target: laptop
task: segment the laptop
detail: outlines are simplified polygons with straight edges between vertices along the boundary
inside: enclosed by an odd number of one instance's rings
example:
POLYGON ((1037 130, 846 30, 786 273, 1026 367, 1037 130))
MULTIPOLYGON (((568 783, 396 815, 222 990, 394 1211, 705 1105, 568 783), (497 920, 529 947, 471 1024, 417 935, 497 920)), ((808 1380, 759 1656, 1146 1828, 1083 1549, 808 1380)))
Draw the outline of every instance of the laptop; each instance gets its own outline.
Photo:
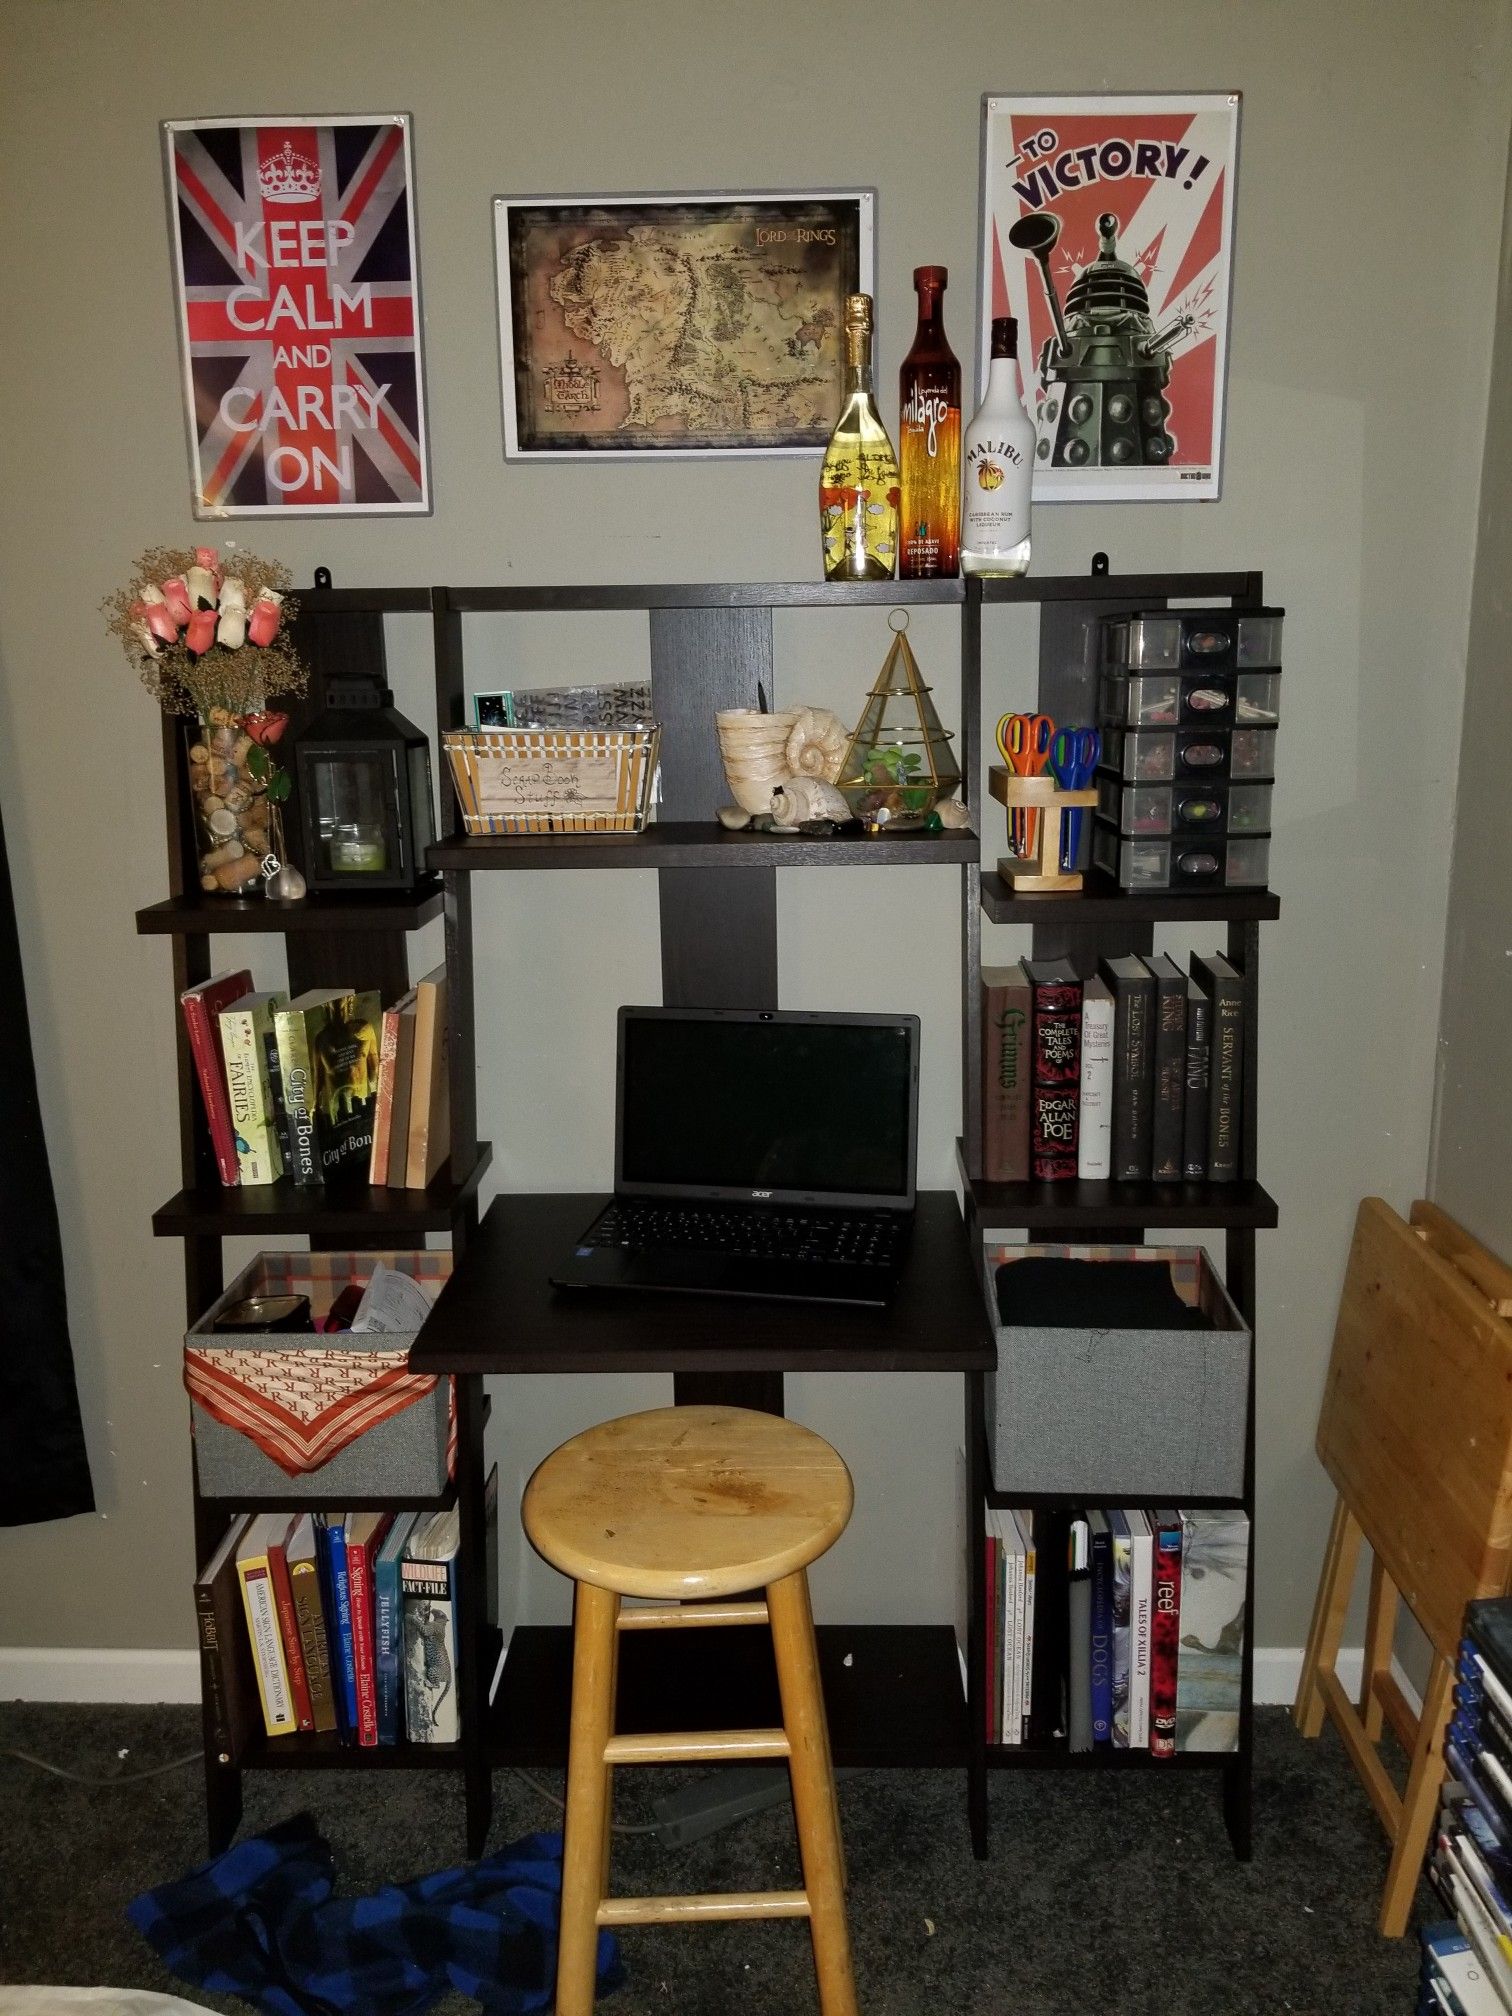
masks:
POLYGON ((549 1277, 559 1288, 661 1291, 884 1306, 895 1286, 911 1227, 916 1191, 919 1022, 913 1015, 856 1015, 621 1007, 618 1018, 615 1196, 549 1277))

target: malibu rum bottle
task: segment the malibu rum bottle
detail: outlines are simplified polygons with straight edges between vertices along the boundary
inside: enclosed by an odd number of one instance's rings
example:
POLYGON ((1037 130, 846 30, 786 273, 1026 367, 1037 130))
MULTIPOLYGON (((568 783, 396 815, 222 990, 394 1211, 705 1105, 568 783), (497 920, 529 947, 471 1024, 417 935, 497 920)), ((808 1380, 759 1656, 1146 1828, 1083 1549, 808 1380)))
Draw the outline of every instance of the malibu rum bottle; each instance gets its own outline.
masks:
POLYGON ((915 338, 900 370, 900 451, 902 482, 900 577, 916 579, 956 576, 959 566, 960 520, 961 370, 942 329, 942 301, 949 273, 943 266, 923 266, 913 276, 918 299, 918 320, 915 338))
POLYGON ((990 576, 1017 576, 1027 573, 1030 560, 1030 500, 1036 441, 1035 428, 1024 409, 1019 393, 1016 356, 1017 321, 1007 316, 991 323, 991 354, 986 395, 966 431, 964 445, 964 503, 961 562, 963 573, 990 576))
POLYGON ((819 499, 825 580, 891 580, 896 572, 899 489, 899 471, 892 444, 878 413, 872 387, 872 300, 867 294, 847 295, 844 314, 845 365, 840 415, 822 464, 819 499))

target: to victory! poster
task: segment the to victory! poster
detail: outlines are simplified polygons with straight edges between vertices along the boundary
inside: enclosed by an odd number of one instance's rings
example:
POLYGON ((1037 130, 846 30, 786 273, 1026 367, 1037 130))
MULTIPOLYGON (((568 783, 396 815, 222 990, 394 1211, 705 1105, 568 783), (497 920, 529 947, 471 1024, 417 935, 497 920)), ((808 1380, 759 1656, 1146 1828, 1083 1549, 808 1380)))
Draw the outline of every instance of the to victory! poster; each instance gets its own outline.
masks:
POLYGON ((1240 96, 1234 94, 1054 98, 986 97, 983 102, 982 229, 979 392, 984 390, 992 318, 1016 316, 1021 386, 1037 431, 1035 501, 1120 501, 1217 497, 1220 490, 1240 96))
POLYGON ((331 119, 169 121, 164 131, 197 517, 426 512, 430 510, 408 118, 342 115, 331 119))

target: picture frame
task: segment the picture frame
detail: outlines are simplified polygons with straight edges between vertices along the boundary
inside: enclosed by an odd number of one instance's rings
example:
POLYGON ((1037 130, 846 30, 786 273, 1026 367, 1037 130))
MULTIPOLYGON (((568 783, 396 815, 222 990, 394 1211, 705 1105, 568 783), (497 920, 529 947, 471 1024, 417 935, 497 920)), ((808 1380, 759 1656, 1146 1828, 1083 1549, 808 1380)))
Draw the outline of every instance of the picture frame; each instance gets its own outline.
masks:
POLYGON ((870 189, 495 198, 494 215, 504 453, 510 461, 822 455, 838 416, 843 372, 843 298, 850 292, 874 293, 876 196, 870 189))
POLYGON ((978 295, 978 397, 984 394, 992 319, 1012 315, 1019 323, 1019 385, 1038 436, 1033 491, 1035 503, 1216 500, 1222 484, 1241 93, 986 95, 982 98, 978 295))
POLYGON ((194 515, 200 518, 421 515, 431 511, 411 119, 407 113, 270 117, 211 117, 163 121, 164 161, 194 515))

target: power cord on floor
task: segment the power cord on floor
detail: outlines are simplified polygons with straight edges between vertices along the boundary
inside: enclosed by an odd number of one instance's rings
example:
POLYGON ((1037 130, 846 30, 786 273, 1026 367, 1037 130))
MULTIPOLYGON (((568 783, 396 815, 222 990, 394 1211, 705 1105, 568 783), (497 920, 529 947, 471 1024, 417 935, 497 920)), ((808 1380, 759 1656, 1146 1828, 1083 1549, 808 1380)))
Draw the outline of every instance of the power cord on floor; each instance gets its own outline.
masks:
MULTIPOLYGON (((563 1798, 531 1774, 517 1767, 510 1767, 511 1774, 559 1811, 565 1813, 565 1802, 563 1798)), ((612 1824, 612 1833, 627 1836, 644 1836, 660 1833, 662 1823, 626 1824, 616 1822, 612 1824)))
MULTIPOLYGON (((0 1756, 15 1760, 69 1782, 91 1788, 110 1788, 138 1783, 182 1769, 202 1761, 203 1752, 196 1751, 143 1770, 111 1776, 92 1775, 72 1770, 23 1750, 8 1747, 0 1750, 0 1756)), ((511 1773, 537 1795, 560 1811, 565 1811, 565 1801, 547 1785, 524 1770, 514 1769, 511 1773)), ((658 1832, 657 1823, 635 1824, 614 1823, 613 1832, 627 1836, 644 1836, 658 1832)))
POLYGON ((111 1776, 97 1776, 74 1771, 19 1749, 0 1748, 0 1757, 11 1758, 69 1782, 93 1788, 101 1788, 130 1785, 173 1772, 202 1761, 203 1751, 196 1751, 143 1770, 111 1776))

